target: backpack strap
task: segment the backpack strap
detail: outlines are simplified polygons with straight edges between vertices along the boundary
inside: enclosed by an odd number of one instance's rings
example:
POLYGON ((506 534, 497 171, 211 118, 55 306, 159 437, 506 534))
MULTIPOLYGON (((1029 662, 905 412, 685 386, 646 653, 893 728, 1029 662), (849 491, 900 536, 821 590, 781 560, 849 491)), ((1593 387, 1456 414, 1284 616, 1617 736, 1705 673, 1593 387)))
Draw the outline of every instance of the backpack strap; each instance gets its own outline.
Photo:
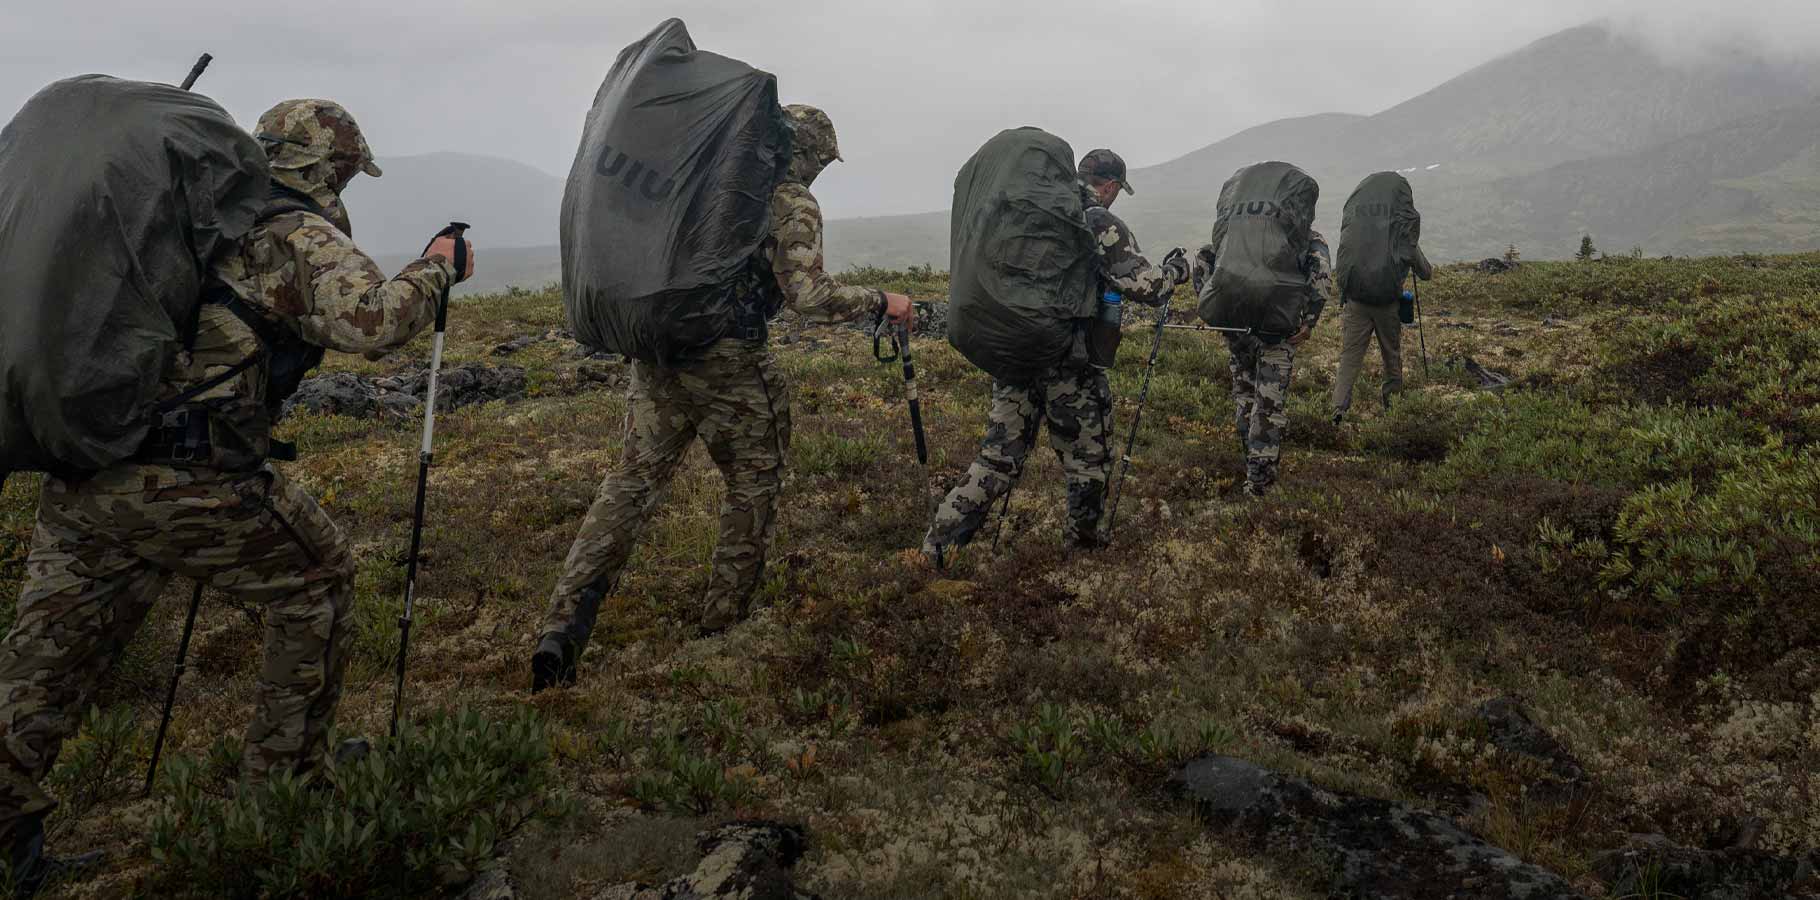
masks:
MULTIPOLYGON (((296 338, 241 299, 232 289, 216 283, 206 290, 196 313, 186 325, 184 348, 192 352, 201 321, 201 305, 210 304, 222 306, 250 329, 260 345, 260 349, 234 365, 158 405, 154 413, 162 420, 178 413, 198 397, 228 382, 261 362, 282 355, 298 355, 300 365, 309 354, 283 354, 299 342, 296 338)), ((294 189, 274 183, 270 187, 267 204, 255 217, 255 228, 281 215, 297 212, 305 212, 326 218, 326 211, 308 195, 294 189)), ((285 459, 284 448, 273 440, 274 456, 285 459)))

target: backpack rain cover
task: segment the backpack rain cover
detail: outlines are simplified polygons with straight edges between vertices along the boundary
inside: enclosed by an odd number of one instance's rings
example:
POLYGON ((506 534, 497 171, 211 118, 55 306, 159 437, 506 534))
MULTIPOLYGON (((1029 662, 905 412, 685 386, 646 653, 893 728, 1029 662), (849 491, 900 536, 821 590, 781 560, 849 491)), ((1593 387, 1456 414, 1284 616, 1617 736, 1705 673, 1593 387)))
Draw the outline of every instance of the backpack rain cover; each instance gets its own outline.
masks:
POLYGON ((1064 141, 1035 127, 1006 130, 990 140, 965 164, 956 178, 951 221, 951 285, 949 342, 970 361, 1000 381, 1026 387, 1065 360, 1072 348, 1078 320, 1094 314, 1096 277, 1093 238, 1087 228, 1072 148, 1064 141))
POLYGON ((1421 218, 1414 205, 1412 187, 1402 175, 1394 172, 1382 172, 1366 177, 1346 202, 1334 277, 1345 301, 1384 306, 1397 301, 1420 239, 1421 218))
POLYGON ((8 470, 41 470, 69 476, 105 468, 136 453, 150 429, 164 371, 193 327, 209 270, 247 235, 266 201, 270 176, 264 151, 219 105, 199 94, 166 85, 87 75, 53 83, 30 99, 0 134, 0 351, 0 477, 8 470))
POLYGON ((726 334, 753 279, 754 258, 769 235, 771 196, 789 169, 791 150, 788 125, 777 99, 775 77, 736 60, 697 49, 682 21, 672 18, 621 52, 598 91, 564 192, 560 225, 564 301, 570 323, 580 342, 657 365, 674 366, 726 334))
POLYGON ((1299 168, 1284 162, 1265 162, 1239 169, 1222 187, 1211 241, 1216 255, 1214 272, 1202 287, 1199 316, 1213 327, 1249 328, 1264 336, 1287 337, 1300 329, 1300 317, 1313 291, 1304 265, 1311 242, 1311 231, 1319 196, 1318 183, 1299 168))

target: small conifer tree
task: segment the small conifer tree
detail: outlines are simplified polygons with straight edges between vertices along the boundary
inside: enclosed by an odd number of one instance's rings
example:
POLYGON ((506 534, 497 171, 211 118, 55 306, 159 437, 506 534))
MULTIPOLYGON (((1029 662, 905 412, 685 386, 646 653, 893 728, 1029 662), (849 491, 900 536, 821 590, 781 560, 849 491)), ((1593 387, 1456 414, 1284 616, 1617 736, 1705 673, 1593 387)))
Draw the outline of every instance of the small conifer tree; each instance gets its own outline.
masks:
POLYGON ((1579 250, 1576 255, 1576 259, 1583 262, 1592 260, 1597 254, 1593 239, 1589 234, 1583 236, 1579 250))

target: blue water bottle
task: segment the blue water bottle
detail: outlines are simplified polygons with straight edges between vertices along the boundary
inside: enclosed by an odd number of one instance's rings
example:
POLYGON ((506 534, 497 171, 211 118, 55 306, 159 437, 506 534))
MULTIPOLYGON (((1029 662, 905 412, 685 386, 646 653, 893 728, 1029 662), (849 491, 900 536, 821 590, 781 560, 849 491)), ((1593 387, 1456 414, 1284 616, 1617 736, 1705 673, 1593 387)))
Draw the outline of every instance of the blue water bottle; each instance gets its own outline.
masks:
POLYGON ((1088 351, 1090 364, 1107 370, 1113 366, 1122 335, 1123 299, 1122 293, 1114 289, 1107 289, 1100 299, 1096 316, 1089 329, 1088 351))

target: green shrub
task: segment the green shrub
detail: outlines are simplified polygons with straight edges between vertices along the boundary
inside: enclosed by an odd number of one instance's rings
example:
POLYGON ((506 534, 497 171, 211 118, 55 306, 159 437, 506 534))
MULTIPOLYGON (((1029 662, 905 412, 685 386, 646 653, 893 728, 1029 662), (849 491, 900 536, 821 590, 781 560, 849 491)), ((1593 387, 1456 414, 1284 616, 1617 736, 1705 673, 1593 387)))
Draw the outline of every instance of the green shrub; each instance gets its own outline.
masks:
POLYGON ((1820 330, 1812 326, 1820 317, 1820 292, 1764 299, 1753 296, 1720 298, 1679 305, 1659 315, 1621 319, 1606 347, 1598 379, 1628 390, 1631 397, 1650 402, 1672 402, 1728 408, 1747 420, 1779 431, 1801 444, 1820 443, 1820 330))
POLYGON ((1758 464, 1777 453, 1775 441, 1731 411, 1628 405, 1600 408, 1567 396, 1521 392, 1508 395, 1502 403, 1476 405, 1465 416, 1466 431, 1431 477, 1436 486, 1449 490, 1499 476, 1536 476, 1569 483, 1630 488, 1687 478, 1703 484, 1730 469, 1758 464))
POLYGON ((221 759, 232 759, 232 748, 217 747, 215 764, 184 757, 169 760, 164 773, 164 803, 151 822, 150 854, 161 865, 155 877, 164 895, 268 898, 421 896, 467 880, 493 864, 500 843, 534 820, 556 818, 567 812, 567 799, 554 789, 549 747, 543 725, 528 711, 501 723, 466 709, 453 713, 437 713, 421 724, 407 724, 396 739, 381 740, 367 758, 300 777, 287 775, 235 792, 218 783, 221 759))
POLYGON ((1687 480, 1645 488, 1627 501, 1615 529, 1617 547, 1601 578, 1606 586, 1632 590, 1677 607, 1696 603, 1707 612, 1725 615, 1741 624, 1766 612, 1772 619, 1805 622, 1813 617, 1815 598, 1820 598, 1820 454, 1785 454, 1769 465, 1727 473, 1710 491, 1700 492, 1687 480))

